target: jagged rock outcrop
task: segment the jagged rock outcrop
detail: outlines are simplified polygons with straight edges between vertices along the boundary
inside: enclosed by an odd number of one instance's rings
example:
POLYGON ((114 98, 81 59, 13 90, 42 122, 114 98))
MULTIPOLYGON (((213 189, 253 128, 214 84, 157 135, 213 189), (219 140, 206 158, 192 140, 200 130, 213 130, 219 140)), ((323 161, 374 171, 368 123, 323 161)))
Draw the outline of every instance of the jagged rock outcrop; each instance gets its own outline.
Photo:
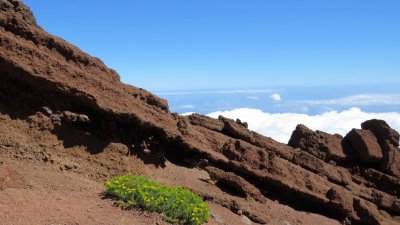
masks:
POLYGON ((325 161, 329 161, 331 160, 340 162, 346 160, 349 156, 347 153, 348 149, 345 148, 349 146, 347 146, 342 144, 343 137, 339 135, 331 135, 321 131, 314 132, 305 126, 300 124, 296 128, 291 137, 288 144, 295 148, 299 148, 325 161))
POLYGON ((381 162, 381 169, 386 171, 395 176, 400 177, 400 162, 399 137, 399 133, 395 130, 391 128, 385 121, 381 120, 374 119, 372 120, 368 120, 361 124, 361 126, 363 129, 371 131, 375 135, 378 140, 378 142, 382 149, 383 155, 383 159, 381 162))
POLYGON ((252 198, 262 203, 263 202, 265 201, 265 197, 260 193, 259 189, 255 187, 250 183, 241 177, 231 172, 226 172, 217 168, 209 166, 205 168, 205 169, 209 174, 211 178, 212 179, 218 184, 219 184, 232 190, 232 192, 236 193, 247 198, 252 198))
MULTIPOLYGON (((0 11, 7 12, 11 12, 9 11, 16 13, 15 15, 22 16, 22 19, 28 24, 33 26, 37 26, 37 23, 35 18, 29 8, 25 5, 19 0, 0 0, 0 11)), ((4 23, 3 25, 8 25, 4 23)))
POLYGON ((384 140, 386 141, 381 142, 381 145, 383 153, 383 158, 381 162, 381 169, 388 172, 393 175, 397 177, 400 177, 400 152, 399 148, 392 145, 388 140, 384 140))
POLYGON ((361 125, 362 129, 366 130, 370 130, 378 139, 380 143, 381 142, 385 140, 389 140, 391 144, 395 146, 395 147, 399 147, 399 144, 400 136, 398 132, 390 127, 385 121, 376 119, 372 119, 364 122, 361 125))
MULTIPOLYGON (((342 221, 349 221, 354 224, 376 225, 381 224, 399 224, 399 201, 399 165, 398 134, 383 122, 365 122, 362 129, 371 131, 376 140, 371 137, 360 145, 349 142, 339 135, 332 135, 319 131, 315 132, 301 125, 296 128, 288 145, 276 141, 249 130, 246 123, 222 117, 215 119, 200 115, 182 116, 170 112, 166 101, 142 89, 121 83, 118 74, 104 65, 100 60, 85 53, 61 39, 53 36, 38 27, 29 9, 18 0, 0 0, 0 113, 16 120, 26 120, 33 128, 51 133, 66 144, 85 145, 92 155, 88 162, 96 161, 96 154, 104 150, 115 154, 126 151, 126 157, 136 156, 145 162, 160 166, 167 160, 191 167, 195 166, 206 169, 212 177, 243 195, 258 200, 242 204, 234 204, 235 211, 240 211, 254 221, 268 221, 268 216, 256 207, 266 199, 272 199, 299 210, 317 213, 342 221), (382 157, 372 154, 374 163, 360 164, 358 157, 362 154, 376 151, 377 145, 382 149, 382 157), (121 143, 117 147, 109 143, 121 143)), ((0 142, 0 146, 9 146, 3 149, 22 151, 20 147, 0 142)), ((235 202, 231 199, 213 199, 222 205, 235 202)), ((114 170, 108 163, 102 162, 99 170, 114 170)), ((37 153, 41 160, 49 156, 37 153)), ((68 164, 66 168, 76 169, 73 164, 68 164)), ((356 140, 362 141, 366 138, 362 136, 356 140)), ((23 151, 34 151, 28 147, 23 151)))
MULTIPOLYGON (((339 208, 348 209, 351 204, 359 217, 370 218, 369 221, 375 221, 376 224, 392 224, 381 217, 383 216, 377 209, 384 209, 391 213, 399 213, 398 207, 400 186, 400 181, 399 177, 396 173, 398 166, 396 155, 399 151, 394 144, 398 139, 398 133, 387 125, 385 121, 371 120, 363 123, 361 129, 353 129, 344 138, 338 135, 332 135, 319 131, 313 131, 303 125, 297 126, 288 144, 299 149, 299 152, 308 152, 322 159, 326 159, 327 153, 332 152, 332 148, 326 147, 331 143, 336 142, 335 147, 346 156, 341 158, 335 157, 330 159, 342 168, 351 172, 351 181, 345 185, 346 189, 350 191, 353 198, 352 204, 341 201, 348 200, 349 196, 343 198, 337 197, 338 190, 332 189, 327 193, 328 199, 335 199, 331 202, 339 208), (372 167, 364 167, 367 165, 372 167)), ((341 192, 340 196, 346 196, 346 192, 341 192)), ((311 165, 318 165, 317 161, 311 163, 311 165)), ((315 168, 322 168, 321 164, 315 168)))
POLYGON ((362 161, 367 163, 370 162, 376 162, 381 161, 383 157, 382 150, 378 143, 376 138, 373 133, 368 130, 353 129, 346 135, 345 139, 358 154, 358 155, 362 161))

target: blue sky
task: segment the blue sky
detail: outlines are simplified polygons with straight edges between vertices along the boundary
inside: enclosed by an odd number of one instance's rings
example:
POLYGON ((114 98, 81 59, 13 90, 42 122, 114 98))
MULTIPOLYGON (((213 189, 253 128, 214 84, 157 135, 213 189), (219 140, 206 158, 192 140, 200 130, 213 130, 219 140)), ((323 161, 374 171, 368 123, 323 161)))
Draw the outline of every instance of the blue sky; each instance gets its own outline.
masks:
POLYGON ((383 88, 388 85, 400 85, 400 1, 344 0, 327 1, 315 0, 279 0, 274 1, 256 0, 249 1, 225 0, 144 0, 140 1, 70 0, 45 1, 25 0, 24 2, 31 7, 40 25, 46 30, 71 42, 90 54, 100 58, 109 66, 117 70, 125 82, 154 91, 192 89, 248 88, 267 87, 335 86, 366 86, 383 88))

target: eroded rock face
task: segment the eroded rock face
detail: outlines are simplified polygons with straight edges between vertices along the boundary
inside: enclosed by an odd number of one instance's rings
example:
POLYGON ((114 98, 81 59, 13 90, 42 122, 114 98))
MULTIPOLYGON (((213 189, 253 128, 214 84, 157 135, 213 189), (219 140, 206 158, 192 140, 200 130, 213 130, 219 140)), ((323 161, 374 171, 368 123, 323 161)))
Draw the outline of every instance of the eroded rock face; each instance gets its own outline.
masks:
POLYGON ((383 157, 380 163, 381 165, 381 169, 399 178, 400 176, 400 160, 399 139, 399 133, 395 130, 390 127, 385 121, 381 120, 373 119, 374 120, 369 120, 362 123, 361 126, 363 129, 371 131, 376 137, 381 148, 383 153, 383 157))
POLYGON ((377 162, 381 160, 382 160, 383 156, 381 147, 380 147, 376 138, 372 132, 368 130, 354 129, 348 133, 345 138, 345 140, 349 142, 352 147, 358 154, 358 155, 363 162, 377 162))
POLYGON ((260 193, 259 189, 255 187, 250 183, 241 177, 231 172, 226 172, 217 168, 208 166, 205 169, 209 174, 212 179, 216 182, 229 188, 233 190, 231 191, 238 192, 240 196, 241 195, 246 197, 247 198, 253 198, 261 203, 265 201, 265 197, 260 193))
POLYGON ((313 131, 305 126, 300 124, 296 128, 291 137, 288 144, 294 148, 299 148, 325 161, 333 160, 336 161, 344 161, 348 158, 345 147, 342 143, 343 138, 339 135, 331 135, 321 131, 313 131))
MULTIPOLYGON (((255 205, 267 198, 275 200, 302 211, 318 213, 341 221, 345 220, 357 224, 396 224, 399 205, 399 192, 392 190, 399 187, 399 173, 398 134, 383 122, 365 122, 362 129, 371 131, 382 151, 381 157, 370 149, 377 149, 370 134, 367 142, 361 137, 363 150, 348 150, 342 136, 329 134, 319 131, 314 132, 301 124, 295 129, 288 146, 249 130, 245 122, 225 118, 213 119, 202 115, 182 116, 170 112, 166 101, 142 89, 123 84, 115 71, 106 67, 100 60, 85 53, 61 39, 53 36, 38 27, 29 9, 17 0, 0 0, 0 113, 19 120, 26 120, 32 127, 49 132, 68 145, 85 145, 90 153, 88 162, 94 163, 97 154, 104 151, 129 157, 138 157, 145 163, 160 166, 167 160, 188 166, 204 167, 215 178, 242 195, 258 200, 256 204, 249 200, 244 204, 232 204, 239 196, 232 196, 228 199, 214 199, 215 202, 241 212, 254 221, 268 221, 268 216, 260 212, 255 205), (374 165, 362 164, 348 153, 362 151, 375 160, 374 165)), ((111 168, 110 163, 102 162, 101 167, 95 168, 106 171, 111 168)), ((9 149, 14 150, 19 147, 0 142, 9 149)))
POLYGON ((342 193, 344 192, 336 187, 332 187, 327 193, 327 197, 334 206, 343 210, 346 216, 350 216, 354 213, 353 206, 353 196, 349 193, 342 193))
POLYGON ((194 125, 203 127, 213 131, 220 132, 222 131, 224 127, 224 123, 223 122, 219 120, 215 120, 207 116, 206 116, 199 114, 193 114, 188 116, 190 123, 194 125))
POLYGON ((386 122, 382 120, 373 119, 363 122, 361 125, 362 129, 366 130, 370 130, 377 138, 379 142, 383 142, 385 140, 389 140, 391 144, 398 148, 399 144, 399 133, 395 130, 391 128, 390 127, 386 122))
POLYGON ((247 125, 244 125, 240 122, 236 121, 220 116, 218 119, 224 123, 224 126, 222 132, 232 137, 246 141, 252 143, 255 141, 254 136, 254 135, 248 130, 247 125))
POLYGON ((392 224, 387 219, 387 214, 380 211, 375 208, 385 209, 391 212, 395 212, 399 213, 397 208, 400 184, 400 179, 398 179, 398 148, 393 144, 397 139, 397 132, 390 128, 384 121, 373 120, 364 122, 363 128, 370 128, 368 129, 354 129, 348 133, 344 139, 337 135, 332 135, 318 131, 313 131, 303 125, 298 125, 291 138, 289 145, 298 149, 294 156, 293 162, 316 173, 327 177, 330 181, 337 183, 347 175, 340 179, 333 175, 339 175, 340 170, 327 166, 321 161, 312 158, 308 153, 321 159, 326 159, 328 150, 327 143, 332 143, 336 139, 336 148, 340 144, 346 157, 345 160, 336 158, 334 165, 343 163, 356 166, 350 170, 353 182, 342 183, 351 193, 355 200, 350 202, 347 199, 351 199, 347 193, 333 188, 327 192, 327 196, 335 207, 346 209, 347 214, 354 218, 365 218, 364 224, 392 224), (366 165, 370 165, 374 168, 364 168, 359 170, 359 162, 363 163, 362 168, 366 165))
POLYGON ((389 140, 384 140, 386 141, 381 142, 381 144, 383 151, 383 158, 381 162, 381 169, 397 177, 398 178, 400 178, 400 152, 399 148, 395 147, 389 140))
POLYGON ((22 16, 23 20, 30 25, 37 26, 36 20, 33 15, 32 11, 24 4, 19 0, 0 0, 0 11, 7 12, 12 11, 16 13, 15 15, 20 16, 22 16))

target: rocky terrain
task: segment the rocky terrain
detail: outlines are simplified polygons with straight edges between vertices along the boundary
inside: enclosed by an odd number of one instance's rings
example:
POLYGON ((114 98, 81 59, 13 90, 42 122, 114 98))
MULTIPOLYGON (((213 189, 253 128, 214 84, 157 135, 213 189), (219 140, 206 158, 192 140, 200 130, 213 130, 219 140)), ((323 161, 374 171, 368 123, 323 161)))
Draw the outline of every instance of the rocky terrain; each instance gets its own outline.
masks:
POLYGON ((400 224, 400 164, 399 133, 391 128, 383 120, 369 120, 360 125, 362 129, 352 129, 345 137, 312 130, 303 125, 298 125, 287 145, 249 130, 245 122, 222 117, 214 119, 198 114, 183 116, 170 112, 167 101, 139 88, 123 84, 115 71, 106 67, 100 60, 85 53, 65 41, 46 32, 39 26, 29 8, 17 0, 0 0, 0 224, 166 224, 159 215, 148 212, 121 210, 102 196, 102 184, 107 178, 128 173, 145 175, 165 184, 185 186, 203 197, 211 207, 212 219, 208 224, 331 225, 345 224, 386 225, 400 224))

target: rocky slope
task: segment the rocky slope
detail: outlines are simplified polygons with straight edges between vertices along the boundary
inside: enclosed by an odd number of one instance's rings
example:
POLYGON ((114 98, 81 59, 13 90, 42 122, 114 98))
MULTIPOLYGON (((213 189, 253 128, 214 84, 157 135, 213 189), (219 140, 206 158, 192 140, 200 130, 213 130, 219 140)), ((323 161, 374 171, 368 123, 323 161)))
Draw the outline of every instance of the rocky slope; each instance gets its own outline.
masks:
MULTIPOLYGON (((0 161, 0 175, 0 198, 10 196, 7 190, 23 190, 36 189, 25 180, 36 180, 35 176, 27 174, 26 178, 12 175, 19 172, 9 172, 10 164, 48 170, 56 176, 68 176, 74 174, 91 182, 101 182, 108 177, 129 172, 147 175, 165 183, 186 186, 201 195, 220 213, 223 207, 231 211, 223 223, 219 215, 213 215, 213 223, 239 224, 251 222, 262 224, 343 224, 389 225, 400 224, 400 166, 399 133, 389 127, 384 121, 372 120, 364 122, 361 129, 353 129, 344 137, 311 130, 302 125, 296 127, 288 146, 249 130, 246 123, 225 118, 214 119, 201 115, 181 116, 170 112, 166 101, 142 89, 121 83, 118 74, 104 65, 100 60, 85 53, 61 39, 50 35, 38 26, 32 13, 22 2, 15 0, 0 0, 0 161)), ((83 224, 92 223, 87 221, 79 221, 83 224)))

